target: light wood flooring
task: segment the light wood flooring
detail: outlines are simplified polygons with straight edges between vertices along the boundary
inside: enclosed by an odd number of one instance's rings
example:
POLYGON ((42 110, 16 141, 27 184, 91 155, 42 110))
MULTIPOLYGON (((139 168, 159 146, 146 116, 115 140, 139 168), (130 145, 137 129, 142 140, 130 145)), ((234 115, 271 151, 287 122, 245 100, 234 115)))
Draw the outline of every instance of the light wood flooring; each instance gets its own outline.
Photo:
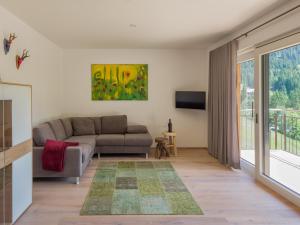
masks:
POLYGON ((300 225, 300 209, 278 195, 269 189, 257 183, 248 175, 241 171, 229 169, 219 164, 216 160, 209 156, 206 149, 180 149, 176 158, 173 157, 169 158, 177 172, 192 194, 204 212, 204 216, 147 216, 143 215, 135 216, 78 216, 93 177, 97 164, 103 160, 146 160, 140 157, 103 157, 99 160, 95 157, 81 179, 79 186, 62 180, 39 180, 34 182, 33 189, 33 204, 16 223, 18 225, 93 225, 97 224, 106 225, 193 225, 293 225, 300 225))

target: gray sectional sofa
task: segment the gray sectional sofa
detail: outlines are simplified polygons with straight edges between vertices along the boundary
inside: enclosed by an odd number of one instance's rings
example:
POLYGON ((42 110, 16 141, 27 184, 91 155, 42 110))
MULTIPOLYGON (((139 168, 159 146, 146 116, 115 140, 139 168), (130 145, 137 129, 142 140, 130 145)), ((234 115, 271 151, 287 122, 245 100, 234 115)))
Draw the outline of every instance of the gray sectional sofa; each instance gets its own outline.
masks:
POLYGON ((33 140, 34 144, 33 149, 33 177, 71 177, 75 179, 76 183, 79 183, 79 178, 83 173, 95 152, 99 158, 101 153, 144 153, 147 159, 153 140, 146 127, 142 125, 137 125, 127 126, 127 116, 124 115, 119 116, 86 117, 79 117, 59 119, 51 121, 41 124, 33 129, 33 140), (62 140, 66 141, 79 142, 79 146, 71 146, 67 148, 65 155, 64 171, 60 172, 48 171, 43 169, 41 158, 44 146, 47 139, 56 140, 62 140))

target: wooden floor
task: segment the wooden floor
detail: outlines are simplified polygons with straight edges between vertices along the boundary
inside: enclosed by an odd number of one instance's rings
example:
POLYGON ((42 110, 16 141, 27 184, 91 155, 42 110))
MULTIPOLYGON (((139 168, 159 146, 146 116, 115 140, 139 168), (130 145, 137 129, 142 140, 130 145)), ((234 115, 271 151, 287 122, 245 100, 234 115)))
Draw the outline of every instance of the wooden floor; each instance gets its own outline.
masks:
MULTIPOLYGON (((61 180, 40 180, 34 182, 33 191, 33 204, 17 222, 16 225, 92 225, 96 224, 109 225, 163 225, 189 225, 270 225, 300 225, 300 209, 282 198, 267 188, 253 181, 253 179, 242 171, 236 171, 224 167, 210 157, 205 149, 181 149, 177 158, 169 158, 177 172, 192 194, 204 212, 204 216, 146 216, 142 215, 138 216, 79 216, 79 212, 89 188, 99 160, 95 158, 89 166, 81 180, 79 185, 72 184, 61 180)), ((146 160, 139 157, 128 157, 102 157, 101 160, 146 160)))

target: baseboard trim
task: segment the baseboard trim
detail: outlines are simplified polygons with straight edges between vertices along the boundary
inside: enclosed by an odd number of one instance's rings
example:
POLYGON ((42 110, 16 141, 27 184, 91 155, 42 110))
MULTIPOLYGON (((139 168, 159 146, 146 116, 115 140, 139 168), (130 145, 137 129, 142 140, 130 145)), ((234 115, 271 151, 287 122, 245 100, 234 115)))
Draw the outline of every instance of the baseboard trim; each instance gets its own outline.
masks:
MULTIPOLYGON (((197 150, 201 149, 202 151, 203 149, 208 150, 208 148, 206 147, 177 147, 177 149, 184 150, 184 149, 188 150, 192 149, 197 150)), ((152 148, 151 146, 151 149, 155 149, 157 148, 153 146, 152 148)))
POLYGON ((241 169, 246 173, 252 177, 255 178, 255 165, 252 164, 241 158, 240 165, 241 165, 241 169))
POLYGON ((208 150, 208 148, 206 147, 177 147, 177 149, 182 149, 180 150, 187 149, 204 149, 208 150))

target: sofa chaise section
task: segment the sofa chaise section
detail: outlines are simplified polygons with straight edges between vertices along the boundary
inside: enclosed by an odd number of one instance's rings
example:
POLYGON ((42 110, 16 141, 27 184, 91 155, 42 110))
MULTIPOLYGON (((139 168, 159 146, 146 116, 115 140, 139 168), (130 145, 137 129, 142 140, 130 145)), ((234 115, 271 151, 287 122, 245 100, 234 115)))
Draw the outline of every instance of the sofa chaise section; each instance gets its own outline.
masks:
POLYGON ((95 136, 91 136, 87 137, 83 136, 78 137, 66 135, 64 128, 60 120, 56 120, 41 124, 33 129, 33 138, 34 142, 33 151, 33 177, 71 177, 75 179, 76 183, 79 183, 79 178, 83 173, 89 162, 94 153, 95 143, 95 136), (44 170, 42 164, 42 153, 44 149, 44 145, 47 139, 54 140, 74 141, 79 142, 79 146, 71 146, 66 149, 65 155, 64 170, 61 172, 59 172, 44 170))

